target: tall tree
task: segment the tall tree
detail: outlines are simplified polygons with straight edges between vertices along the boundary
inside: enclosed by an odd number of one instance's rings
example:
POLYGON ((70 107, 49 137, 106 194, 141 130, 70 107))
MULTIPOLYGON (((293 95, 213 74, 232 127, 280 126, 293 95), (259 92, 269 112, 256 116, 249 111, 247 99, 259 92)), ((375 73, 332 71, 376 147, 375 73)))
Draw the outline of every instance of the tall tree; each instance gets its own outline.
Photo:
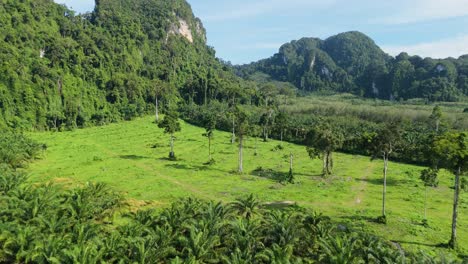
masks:
POLYGON ((424 182, 425 188, 425 192, 424 211, 424 223, 427 223, 427 199, 428 187, 437 187, 439 182, 437 177, 438 175, 438 169, 429 168, 422 171, 421 170, 421 174, 420 179, 424 182))
POLYGON ((274 112, 273 108, 268 107, 265 111, 261 116, 259 121, 261 126, 262 126, 263 132, 263 138, 264 142, 267 142, 269 138, 269 135, 270 129, 273 123, 274 117, 275 112, 274 112))
POLYGON ((165 133, 170 135, 170 149, 169 158, 171 159, 175 159, 174 146, 174 134, 177 132, 181 131, 181 127, 178 118, 178 114, 175 110, 171 109, 165 114, 164 118, 158 125, 159 128, 163 128, 165 133))
POLYGON ((158 79, 157 79, 155 80, 154 81, 154 95, 155 101, 154 99, 155 105, 155 120, 157 124, 159 121, 159 97, 166 92, 167 89, 165 83, 158 79))
POLYGON ((280 135, 280 141, 282 145, 283 141, 284 132, 288 126, 289 122, 289 119, 285 111, 284 110, 280 110, 276 116, 275 119, 275 126, 278 131, 280 135))
POLYGON ((452 216, 452 231, 451 238, 449 242, 449 247, 453 248, 457 248, 457 225, 458 211, 460 188, 460 177, 468 170, 468 135, 465 131, 464 133, 447 133, 436 138, 433 149, 434 153, 439 156, 438 160, 441 167, 450 171, 455 175, 454 188, 453 213, 452 216))
POLYGON ((428 118, 430 118, 432 125, 434 128, 436 133, 440 132, 439 131, 441 120, 443 115, 441 107, 437 105, 437 106, 434 107, 431 116, 428 118))
POLYGON ((206 133, 202 134, 208 138, 208 142, 209 162, 213 161, 212 157, 212 153, 211 149, 212 141, 216 127, 218 120, 218 113, 212 107, 208 107, 203 116, 203 127, 205 128, 205 132, 206 133))
POLYGON ((382 157, 384 162, 383 177, 382 203, 382 218, 380 219, 382 223, 386 223, 386 198, 387 180, 388 162, 391 154, 392 154, 396 151, 398 146, 401 142, 401 132, 400 123, 396 122, 393 122, 388 124, 381 128, 371 142, 372 150, 374 158, 382 157))
POLYGON ((324 177, 333 174, 333 152, 340 148, 343 144, 344 138, 341 132, 332 128, 330 124, 326 124, 317 127, 312 130, 308 133, 306 138, 307 150, 311 158, 322 158, 323 162, 323 168, 322 173, 324 177))
POLYGON ((235 111, 236 121, 236 128, 239 146, 238 167, 238 171, 239 173, 243 173, 243 147, 245 136, 247 136, 250 130, 250 126, 249 117, 246 111, 245 111, 239 107, 236 107, 236 113, 235 111))

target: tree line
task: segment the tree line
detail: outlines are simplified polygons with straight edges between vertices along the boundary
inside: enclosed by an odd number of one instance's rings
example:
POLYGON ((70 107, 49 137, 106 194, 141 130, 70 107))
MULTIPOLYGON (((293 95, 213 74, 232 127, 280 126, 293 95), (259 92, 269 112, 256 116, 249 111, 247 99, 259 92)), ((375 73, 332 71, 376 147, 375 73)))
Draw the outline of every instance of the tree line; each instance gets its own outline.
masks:
MULTIPOLYGON (((436 186, 439 169, 446 169, 454 175, 454 194, 452 216, 452 233, 451 238, 447 244, 452 248, 457 248, 457 225, 459 200, 462 184, 466 184, 466 180, 462 181, 462 176, 468 172, 468 134, 464 132, 450 131, 440 131, 442 115, 441 107, 435 106, 430 118, 434 130, 428 135, 426 150, 423 154, 429 168, 421 172, 421 178, 426 186, 436 186)), ((261 114, 259 118, 239 105, 234 107, 230 111, 222 112, 218 110, 223 105, 210 105, 200 111, 196 111, 198 120, 208 132, 204 134, 209 139, 208 150, 209 164, 214 161, 211 150, 211 139, 218 123, 232 118, 232 136, 238 143, 238 172, 243 174, 243 153, 244 141, 247 136, 254 137, 256 142, 258 137, 263 137, 264 142, 268 140, 268 128, 264 127, 269 123, 261 119, 269 116, 268 112, 261 114)), ((402 122, 395 121, 380 127, 373 133, 368 133, 364 147, 371 154, 373 159, 382 159, 384 164, 383 169, 382 214, 375 220, 383 224, 387 223, 386 205, 387 185, 387 178, 389 167, 389 160, 404 149, 406 142, 403 137, 402 122)), ((315 126, 308 128, 303 143, 311 159, 320 158, 323 162, 322 176, 327 177, 333 174, 333 168, 335 164, 332 153, 341 149, 345 141, 345 137, 341 130, 335 128, 336 124, 322 122, 315 126)), ((165 129, 165 133, 170 134, 171 148, 169 159, 175 159, 173 144, 174 133, 180 131, 180 125, 174 112, 170 112, 158 126, 165 129)), ((294 183, 293 158, 291 154, 289 175, 279 180, 294 183)), ((279 123, 276 129, 282 139, 284 123, 279 123)), ((285 123, 287 119, 284 114, 279 114, 279 120, 285 123)), ((425 212, 424 225, 428 224, 425 212)), ((427 188, 425 201, 427 201, 427 188)), ((255 143, 255 154, 257 148, 255 143)))

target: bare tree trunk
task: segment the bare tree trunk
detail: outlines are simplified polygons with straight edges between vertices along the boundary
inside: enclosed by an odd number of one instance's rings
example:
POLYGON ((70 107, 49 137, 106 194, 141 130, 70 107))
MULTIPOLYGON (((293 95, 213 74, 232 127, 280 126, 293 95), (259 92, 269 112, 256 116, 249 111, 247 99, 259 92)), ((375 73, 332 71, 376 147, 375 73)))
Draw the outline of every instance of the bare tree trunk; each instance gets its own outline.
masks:
POLYGON ((243 136, 241 135, 239 135, 239 154, 238 167, 238 171, 239 173, 243 173, 243 136))
POLYGON ((207 80, 205 80, 204 95, 204 105, 207 105, 207 91, 208 89, 207 80))
POLYGON ((293 157, 294 157, 292 153, 290 153, 290 172, 292 172, 293 168, 293 157))
POLYGON ((159 122, 159 112, 158 107, 159 109, 159 104, 157 96, 156 95, 155 102, 155 116, 156 122, 159 122))
POLYGON ((211 138, 212 137, 208 136, 209 146, 209 161, 213 160, 212 159, 211 146, 211 138))
POLYGON ((455 181, 454 200, 453 205, 452 226, 452 230, 451 239, 449 243, 449 247, 453 249, 457 248, 457 229, 456 231, 457 226, 458 208, 459 200, 460 186, 460 182, 461 168, 459 167, 456 173, 455 177, 455 181))
POLYGON ((327 176, 327 154, 325 153, 323 153, 323 168, 322 172, 323 176, 327 176))
POLYGON ((293 165, 293 159, 294 157, 292 153, 290 153, 290 166, 288 178, 288 182, 290 183, 294 183, 293 165))
POLYGON ((280 140, 282 146, 283 140, 283 131, 281 128, 280 135, 280 140))
POLYGON ((386 216, 385 206, 386 204, 386 196, 387 178, 388 160, 388 154, 384 154, 384 168, 383 172, 384 176, 383 188, 383 192, 382 209, 382 216, 386 216))
POLYGON ((327 153, 328 160, 327 161, 327 172, 330 176, 333 172, 333 160, 332 153, 331 151, 327 153))
POLYGON ((235 134, 235 118, 233 115, 232 124, 232 131, 231 144, 234 144, 235 142, 236 137, 235 134))
POLYGON ((173 134, 171 134, 170 139, 170 151, 169 156, 170 158, 174 158, 175 157, 174 148, 174 138, 173 134))
POLYGON ((257 144, 258 146, 257 141, 258 143, 258 139, 256 136, 255 138, 255 143, 254 156, 257 156, 258 154, 258 149, 257 144))
POLYGON ((424 209, 424 219, 427 220, 427 186, 425 186, 425 194, 424 209))

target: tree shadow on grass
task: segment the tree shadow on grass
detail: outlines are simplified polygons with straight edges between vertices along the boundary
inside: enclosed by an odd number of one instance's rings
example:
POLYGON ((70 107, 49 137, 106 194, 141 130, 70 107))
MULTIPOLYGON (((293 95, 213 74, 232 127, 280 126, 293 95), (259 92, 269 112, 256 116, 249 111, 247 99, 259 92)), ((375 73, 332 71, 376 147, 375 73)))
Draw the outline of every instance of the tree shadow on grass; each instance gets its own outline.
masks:
POLYGON ((288 174, 288 173, 276 171, 271 169, 261 168, 263 167, 258 167, 257 169, 253 170, 251 174, 255 176, 264 178, 279 182, 283 181, 287 178, 288 174))
POLYGON ((167 167, 180 170, 193 171, 218 171, 222 173, 226 173, 226 171, 221 171, 223 170, 213 168, 208 165, 189 165, 177 163, 175 164, 166 164, 165 167, 167 167))
POLYGON ((425 243, 410 241, 395 240, 391 240, 391 242, 397 243, 400 244, 404 244, 417 245, 421 246, 436 247, 442 248, 446 247, 446 244, 435 244, 425 243))
POLYGON ((181 170, 207 170, 207 167, 200 168, 196 168, 196 166, 191 166, 184 164, 166 164, 165 167, 168 167, 181 170))
POLYGON ((323 175, 321 174, 314 174, 300 173, 296 173, 295 171, 294 175, 308 177, 317 178, 324 179, 323 175))
POLYGON ((377 223, 376 217, 365 216, 361 215, 354 215, 350 216, 341 216, 340 218, 344 219, 345 220, 351 220, 352 222, 359 221, 364 221, 373 223, 377 223))
MULTIPOLYGON (((388 177, 387 180, 387 186, 393 186, 406 185, 410 183, 412 182, 408 180, 402 180, 394 179, 390 177, 388 177)), ((383 179, 370 179, 360 178, 356 178, 357 181, 367 182, 368 183, 376 185, 383 185, 383 179)))
POLYGON ((137 160, 148 159, 149 157, 142 156, 138 155, 121 155, 118 157, 122 159, 133 160, 137 160))

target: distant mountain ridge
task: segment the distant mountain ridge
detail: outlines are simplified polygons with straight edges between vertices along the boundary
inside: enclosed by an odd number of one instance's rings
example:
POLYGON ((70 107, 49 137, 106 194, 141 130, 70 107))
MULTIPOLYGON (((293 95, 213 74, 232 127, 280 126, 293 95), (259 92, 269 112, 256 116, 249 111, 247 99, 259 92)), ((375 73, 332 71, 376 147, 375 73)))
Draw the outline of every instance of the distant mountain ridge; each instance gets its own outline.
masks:
POLYGON ((425 98, 431 101, 457 101, 468 95, 468 54, 457 59, 452 58, 440 59, 423 58, 402 53, 394 58, 383 51, 371 38, 360 32, 354 31, 339 34, 323 40, 316 38, 304 38, 287 43, 280 47, 279 52, 268 58, 246 65, 236 66, 237 74, 247 79, 265 78, 265 73, 270 79, 292 83, 301 90, 308 91, 314 91, 329 90, 337 92, 346 92, 368 97, 373 97, 392 100, 397 99, 425 98))

